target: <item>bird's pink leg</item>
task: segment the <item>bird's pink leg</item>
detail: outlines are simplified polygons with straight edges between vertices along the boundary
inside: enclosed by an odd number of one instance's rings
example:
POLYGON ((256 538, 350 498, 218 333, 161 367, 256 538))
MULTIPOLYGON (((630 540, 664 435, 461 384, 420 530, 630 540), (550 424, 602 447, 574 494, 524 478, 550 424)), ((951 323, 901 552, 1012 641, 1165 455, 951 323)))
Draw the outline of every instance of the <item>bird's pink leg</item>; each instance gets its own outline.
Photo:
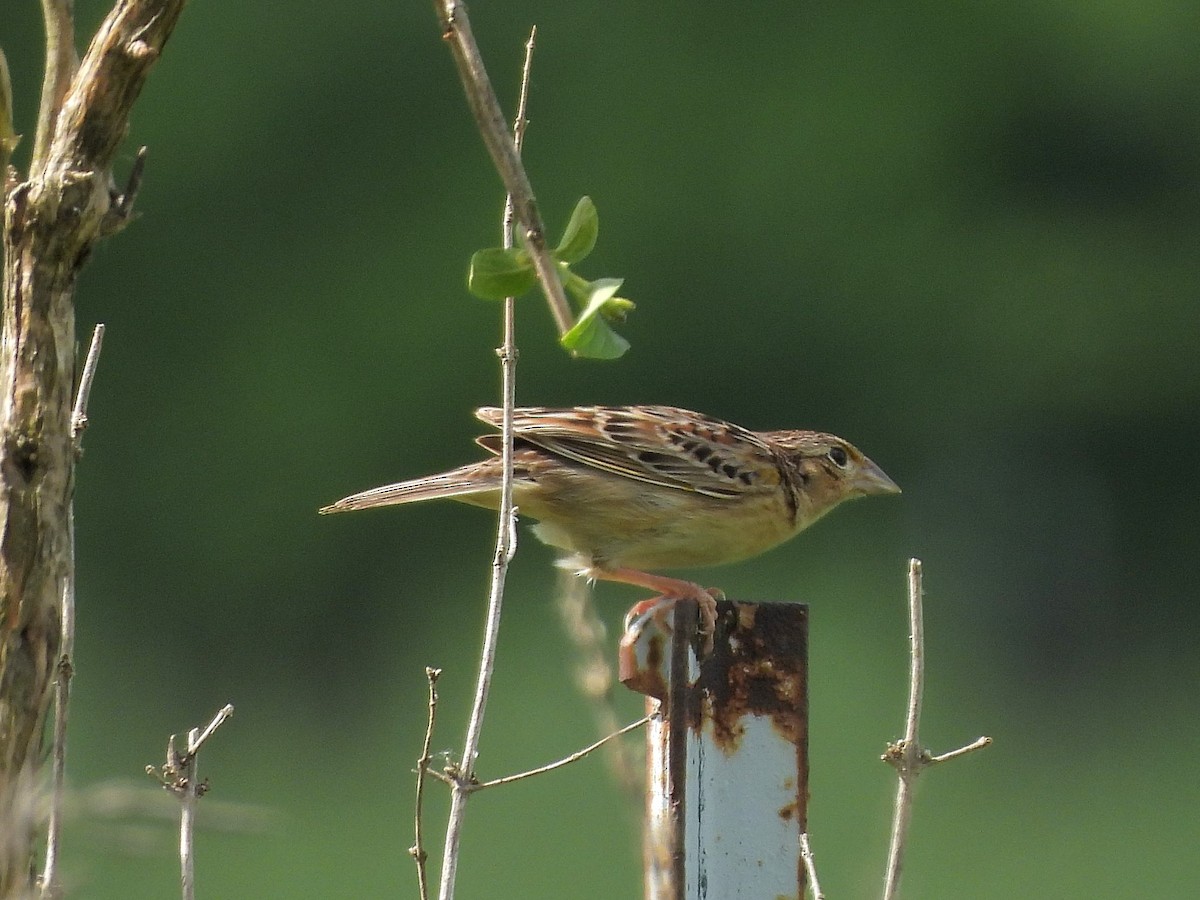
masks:
MULTIPOLYGON (((585 571, 588 577, 642 587, 655 591, 661 595, 640 602, 631 609, 627 618, 631 618, 646 612, 662 600, 696 600, 699 606, 700 626, 702 634, 713 635, 716 619, 716 600, 723 597, 723 593, 715 589, 707 589, 693 582, 644 572, 627 568, 605 569, 594 567, 585 571)), ((656 621, 663 624, 655 615, 656 621)))

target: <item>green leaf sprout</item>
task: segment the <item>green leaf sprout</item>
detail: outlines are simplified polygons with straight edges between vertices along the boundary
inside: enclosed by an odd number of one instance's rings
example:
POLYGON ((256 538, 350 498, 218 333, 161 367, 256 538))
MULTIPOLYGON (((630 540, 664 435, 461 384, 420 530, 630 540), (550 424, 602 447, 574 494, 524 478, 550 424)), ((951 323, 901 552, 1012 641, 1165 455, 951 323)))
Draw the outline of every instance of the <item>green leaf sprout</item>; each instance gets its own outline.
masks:
MULTIPOLYGON (((585 259, 595 247, 599 232, 598 213, 590 197, 584 196, 577 203, 563 235, 556 248, 550 254, 556 263, 565 289, 578 304, 581 310, 574 324, 560 339, 561 345, 577 356, 596 359, 613 359, 621 357, 631 345, 610 327, 610 323, 624 321, 626 314, 635 307, 631 300, 615 296, 622 283, 622 279, 606 278, 588 281, 570 270, 570 266, 585 259)), ((495 247, 477 251, 472 257, 468 277, 468 290, 481 299, 497 300, 523 295, 537 284, 537 277, 529 253, 523 248, 495 247)))

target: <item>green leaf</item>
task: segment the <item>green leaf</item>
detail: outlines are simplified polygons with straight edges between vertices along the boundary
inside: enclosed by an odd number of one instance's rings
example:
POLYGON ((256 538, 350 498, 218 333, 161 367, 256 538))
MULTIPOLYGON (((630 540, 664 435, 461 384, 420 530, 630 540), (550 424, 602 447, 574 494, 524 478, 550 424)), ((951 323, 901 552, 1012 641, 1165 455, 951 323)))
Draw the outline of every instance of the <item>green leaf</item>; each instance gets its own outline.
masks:
POLYGON ((625 298, 618 297, 614 297, 605 303, 601 310, 602 315, 610 322, 625 322, 628 312, 636 308, 636 304, 632 301, 625 298))
POLYGON ((596 359, 615 359, 621 357, 630 347, 629 342, 618 334, 609 326, 606 316, 613 315, 620 316, 633 305, 627 300, 615 296, 623 281, 619 279, 599 279, 591 284, 592 288, 590 300, 572 328, 560 340, 561 345, 579 356, 596 359))
POLYGON ((559 261, 569 264, 577 263, 589 255, 595 245, 598 235, 598 214, 595 206, 589 197, 584 196, 578 202, 573 212, 562 239, 553 254, 559 261))
POLYGON ((616 359, 624 355, 630 347, 629 342, 614 331, 602 317, 594 316, 587 319, 580 319, 572 329, 559 340, 562 346, 581 357, 596 359, 616 359))
POLYGON ((468 279, 468 289, 477 297, 493 300, 502 300, 510 296, 518 296, 530 290, 536 284, 537 278, 527 251, 517 248, 487 248, 472 255, 468 279))
POLYGON ((569 266, 565 263, 560 262, 558 266, 560 278, 567 293, 581 305, 586 307, 591 300, 594 287, 592 283, 570 270, 569 266))

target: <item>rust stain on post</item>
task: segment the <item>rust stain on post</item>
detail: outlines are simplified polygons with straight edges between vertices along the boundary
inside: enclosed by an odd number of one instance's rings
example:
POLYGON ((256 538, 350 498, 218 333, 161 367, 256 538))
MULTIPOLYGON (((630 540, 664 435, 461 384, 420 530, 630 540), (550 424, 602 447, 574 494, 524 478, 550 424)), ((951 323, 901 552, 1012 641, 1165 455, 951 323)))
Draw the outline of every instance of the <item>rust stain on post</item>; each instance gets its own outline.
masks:
POLYGON ((736 752, 747 716, 768 718, 783 738, 796 745, 805 744, 807 737, 807 609, 793 605, 729 603, 730 610, 721 610, 713 655, 703 664, 693 702, 706 704, 703 710, 693 709, 691 727, 700 727, 701 714, 711 721, 715 742, 727 752, 736 752))
POLYGON ((651 615, 628 624, 621 646, 622 683, 649 695, 648 707, 660 715, 649 735, 649 784, 646 833, 646 897, 655 900, 709 897, 803 896, 806 879, 800 852, 800 834, 807 829, 808 751, 807 607, 799 604, 756 604, 721 601, 710 655, 698 659, 704 643, 697 631, 694 604, 677 603, 667 635, 651 615))

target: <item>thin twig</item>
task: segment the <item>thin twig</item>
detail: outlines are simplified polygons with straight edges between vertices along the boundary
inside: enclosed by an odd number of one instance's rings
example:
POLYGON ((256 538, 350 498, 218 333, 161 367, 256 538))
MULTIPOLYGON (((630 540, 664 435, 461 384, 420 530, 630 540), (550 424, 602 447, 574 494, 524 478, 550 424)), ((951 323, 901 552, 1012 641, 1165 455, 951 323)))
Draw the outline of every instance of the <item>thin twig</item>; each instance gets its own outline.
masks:
POLYGON ((909 562, 908 583, 908 596, 910 619, 910 685, 904 739, 889 745, 882 758, 897 770, 898 781, 883 896, 884 900, 895 900, 898 894, 908 833, 912 814, 913 795, 916 779, 926 766, 958 757, 990 745, 992 738, 982 737, 959 749, 934 757, 919 742, 919 725, 923 699, 924 677, 923 593, 921 560, 914 558, 909 562))
POLYGON ((54 726, 52 744, 51 798, 46 843, 46 854, 40 882, 42 900, 63 897, 63 892, 57 870, 62 824, 62 812, 65 790, 66 741, 71 681, 74 671, 75 593, 75 529, 73 503, 67 509, 68 564, 62 595, 60 654, 56 669, 54 726))
POLYGON ((202 746, 233 713, 234 707, 227 703, 214 717, 203 731, 193 727, 188 733, 187 752, 183 760, 182 777, 185 789, 181 793, 180 846, 182 900, 194 900, 194 842, 196 807, 199 799, 207 790, 207 784, 197 781, 198 753, 202 746))
POLYGON ((519 146, 510 134, 474 38, 465 3, 460 0, 438 0, 435 4, 445 40, 449 45, 463 85, 467 100, 488 150, 513 204, 516 216, 523 228, 526 244, 560 335, 565 334, 572 326, 574 317, 564 291, 557 267, 546 246, 545 230, 529 180, 520 158, 519 146))
POLYGON ((801 856, 807 875, 809 891, 814 900, 826 900, 820 886, 809 837, 807 831, 800 834, 800 844, 801 856))
POLYGON ((921 560, 912 557, 909 564, 908 581, 908 589, 910 620, 910 672, 909 693, 904 740, 912 746, 918 742, 920 718, 923 700, 924 680, 923 588, 921 560))
POLYGON ((35 178, 40 176, 47 160, 59 113, 70 82, 74 75, 79 63, 74 43, 73 5, 71 0, 42 0, 43 17, 46 31, 46 62, 33 150, 31 159, 30 176, 35 178))
POLYGON ((163 787, 176 795, 181 800, 180 834, 181 884, 183 900, 194 900, 194 840, 196 805, 199 798, 208 792, 208 783, 198 781, 197 772, 198 751, 227 719, 233 715, 234 707, 228 704, 218 711, 203 731, 197 728, 189 729, 185 753, 176 750, 176 734, 169 737, 165 764, 160 768, 146 766, 146 772, 157 779, 163 787))
POLYGON ((193 756, 199 751, 201 747, 225 721, 233 715, 234 709, 233 704, 228 704, 216 713, 214 717, 198 737, 192 737, 196 730, 194 729, 189 734, 188 755, 193 756))
POLYGON ((910 621, 910 679, 905 731, 903 741, 888 750, 895 749, 898 782, 885 881, 884 900, 894 900, 898 892, 908 831, 911 819, 913 792, 921 750, 918 743, 921 706, 923 699, 923 669, 924 661, 922 583, 922 572, 920 560, 912 558, 909 565, 908 590, 910 621))
MULTIPOLYGON (((63 583, 60 634, 60 652, 55 683, 55 712, 52 745, 51 801, 47 831, 46 856, 40 881, 42 898, 55 898, 63 896, 57 870, 62 824, 62 809, 65 787, 66 742, 71 682, 74 672, 74 646, 76 593, 75 580, 75 534, 73 501, 68 508, 68 565, 63 583)), ((105 325, 96 324, 80 379, 72 412, 72 439, 76 456, 80 454, 83 431, 86 427, 88 402, 98 363, 105 325)))
POLYGON ((91 391, 95 376, 106 326, 102 323, 97 323, 94 329, 89 349, 80 378, 72 413, 71 428, 76 455, 80 452, 83 433, 88 423, 87 410, 91 391))
POLYGON ((148 155, 148 149, 145 145, 138 150, 126 181, 126 187, 117 195, 114 206, 117 212, 123 219, 129 219, 132 215, 135 202, 139 193, 148 155))
MULTIPOLYGON (((502 456, 503 476, 486 624, 474 702, 469 720, 459 772, 453 786, 443 854, 439 895, 440 900, 451 900, 454 894, 461 837, 466 804, 474 778, 475 764, 484 716, 494 668, 504 589, 508 565, 516 549, 515 511, 512 498, 513 466, 513 411, 515 404, 515 367, 516 361, 514 301, 511 297, 504 301, 503 345, 499 352, 502 375, 502 456)), ((518 152, 523 141, 526 118, 527 99, 536 31, 533 30, 526 44, 518 112, 513 128, 513 140, 507 142, 518 152)), ((502 222, 503 239, 506 247, 512 247, 512 222, 514 199, 510 191, 502 222)))
MULTIPOLYGON (((181 882, 183 900, 194 900, 194 839, 196 806, 199 798, 197 777, 198 765, 198 755, 190 750, 183 761, 182 775, 186 788, 181 795, 180 843, 181 882)), ((188 733, 188 748, 197 747, 201 744, 199 729, 193 728, 188 733)))
POLYGON ((114 187, 110 189, 111 206, 101 221, 101 231, 104 237, 108 237, 120 232, 134 219, 133 210, 141 185, 145 170, 148 153, 148 147, 142 146, 136 155, 127 177, 124 189, 119 191, 114 187))
POLYGON ((520 780, 549 772, 578 761, 613 740, 631 732, 651 721, 654 715, 647 715, 602 738, 590 745, 564 758, 537 768, 485 782, 472 784, 468 789, 472 792, 515 782, 520 780))
POLYGON ((984 748, 990 745, 994 740, 988 736, 981 736, 970 743, 959 748, 936 756, 929 756, 925 761, 926 765, 933 765, 949 761, 984 748))
POLYGON ((455 769, 450 770, 453 774, 432 769, 427 770, 426 774, 452 787, 459 786, 468 792, 473 792, 487 788, 503 785, 548 772, 580 760, 610 742, 646 724, 655 717, 652 713, 609 734, 592 744, 562 759, 535 769, 485 782, 475 782, 463 783, 455 769))
POLYGON ((428 702, 427 725, 416 774, 414 844, 409 851, 415 862, 417 870, 420 900, 428 900, 427 853, 424 848, 423 835, 423 807, 425 780, 431 758, 431 748, 438 702, 437 682, 441 674, 441 669, 430 667, 425 668, 428 684, 428 702))
POLYGON ((440 781, 453 789, 458 782, 457 775, 457 768, 451 766, 447 766, 448 771, 455 773, 449 775, 447 771, 440 771, 436 769, 427 768, 425 774, 428 776, 440 781))

